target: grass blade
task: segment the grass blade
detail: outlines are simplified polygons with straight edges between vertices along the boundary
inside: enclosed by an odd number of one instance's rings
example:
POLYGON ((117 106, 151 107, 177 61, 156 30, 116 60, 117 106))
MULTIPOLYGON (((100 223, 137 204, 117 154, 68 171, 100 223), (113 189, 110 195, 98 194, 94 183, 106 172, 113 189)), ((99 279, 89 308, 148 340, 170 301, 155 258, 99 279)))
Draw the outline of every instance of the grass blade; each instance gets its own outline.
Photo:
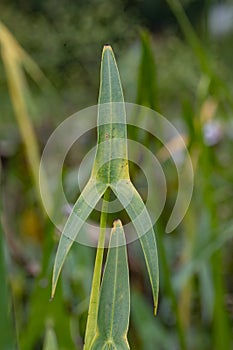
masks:
MULTIPOLYGON (((39 183, 39 165, 40 163, 39 148, 34 129, 30 117, 26 101, 26 97, 29 93, 24 68, 27 67, 32 78, 37 82, 41 81, 49 84, 46 78, 34 62, 25 52, 0 20, 0 40, 3 64, 4 64, 12 104, 15 114, 21 136, 25 146, 25 150, 37 193, 38 199, 44 212, 44 207, 41 198, 39 183)), ((45 176, 44 171, 42 171, 40 176, 43 176, 43 182, 47 189, 47 195, 49 199, 51 208, 52 206, 52 198, 50 198, 49 188, 45 176)))
POLYGON ((141 59, 138 71, 138 75, 137 94, 136 103, 139 105, 144 105, 149 107, 154 110, 158 110, 158 101, 157 78, 157 74, 155 61, 149 34, 147 31, 141 31, 141 59))
POLYGON ((1 224, 1 219, 0 221, 0 278, 1 282, 0 295, 0 311, 1 309, 0 318, 0 327, 1 331, 0 342, 0 349, 4 349, 9 350, 16 349, 16 343, 15 339, 16 339, 13 328, 13 324, 11 314, 11 302, 9 296, 9 291, 7 277, 7 272, 5 259, 4 248, 3 234, 1 224))
POLYGON ((119 219, 114 224, 112 231, 106 263, 101 287, 100 296, 97 328, 97 332, 90 350, 105 349, 129 349, 127 338, 127 334, 129 322, 130 304, 129 281, 129 276, 125 238, 123 228, 119 219))
POLYGON ((191 48, 192 48, 195 55, 198 60, 203 73, 209 77, 211 82, 213 86, 213 90, 212 94, 216 94, 221 101, 222 94, 224 97, 225 100, 226 98, 232 109, 233 106, 232 101, 232 94, 229 86, 226 82, 218 73, 219 69, 215 61, 211 58, 213 57, 203 44, 197 35, 185 12, 181 2, 178 0, 166 0, 171 10, 175 16, 186 39, 191 48))
MULTIPOLYGON (((0 328, 1 332, 0 339, 0 349, 4 349, 9 350, 16 348, 16 342, 14 339, 16 338, 14 333, 10 310, 10 304, 11 304, 9 296, 9 292, 7 276, 8 275, 5 258, 4 243, 4 234, 2 220, 3 222, 2 213, 2 197, 0 197, 0 279, 1 283, 0 294, 0 328)), ((1 175, 1 161, 0 163, 0 177, 1 175)), ((1 178, 0 179, 0 187, 2 187, 1 178)))

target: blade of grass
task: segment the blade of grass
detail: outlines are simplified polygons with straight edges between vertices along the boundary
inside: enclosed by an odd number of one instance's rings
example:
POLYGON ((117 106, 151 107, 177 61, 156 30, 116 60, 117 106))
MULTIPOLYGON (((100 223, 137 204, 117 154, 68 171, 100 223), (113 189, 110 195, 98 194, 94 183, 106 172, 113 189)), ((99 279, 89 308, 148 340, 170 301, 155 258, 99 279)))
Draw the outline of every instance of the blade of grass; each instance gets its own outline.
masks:
POLYGON ((5 257, 4 251, 4 247, 3 234, 1 226, 1 221, 0 224, 0 277, 1 281, 0 298, 0 311, 1 309, 0 322, 1 335, 0 338, 0 349, 16 349, 16 339, 14 335, 12 322, 11 311, 10 313, 11 307, 11 303, 9 299, 9 288, 7 278, 7 273, 5 257))
POLYGON ((144 105, 158 111, 158 102, 157 79, 157 75, 156 66, 151 44, 149 34, 146 30, 142 31, 140 36, 141 40, 141 59, 138 71, 138 77, 137 92, 136 103, 139 105, 144 105))
MULTIPOLYGON (((4 235, 2 221, 2 196, 0 196, 0 279, 1 283, 0 294, 0 328, 1 332, 0 339, 0 349, 9 350, 16 349, 16 335, 13 328, 13 319, 11 313, 11 301, 9 295, 9 288, 7 276, 8 275, 5 256, 5 252, 4 235)), ((1 162, 0 164, 0 176, 1 174, 1 162)), ((0 182, 0 188, 3 187, 0 182)), ((0 177, 0 181, 1 183, 1 175, 0 177)))
POLYGON ((163 241, 162 240, 162 231, 160 223, 158 221, 157 226, 158 234, 157 239, 161 262, 162 275, 164 279, 164 288, 171 301, 172 308, 176 318, 176 327, 179 341, 180 345, 180 349, 185 350, 187 349, 186 340, 185 334, 183 329, 179 311, 178 306, 176 295, 173 286, 172 282, 172 278, 170 269, 163 241))
MULTIPOLYGON (((225 306, 225 282, 222 275, 223 267, 223 252, 220 250, 216 250, 212 255, 210 261, 212 273, 210 277, 212 280, 214 292, 213 318, 212 347, 217 350, 222 348, 227 349, 231 347, 232 340, 228 315, 225 306)), ((201 151, 199 161, 199 173, 202 179, 200 188, 202 199, 204 206, 203 214, 208 218, 208 225, 210 229, 200 233, 203 235, 204 232, 206 238, 213 240, 222 234, 219 228, 219 216, 217 204, 214 197, 215 185, 213 181, 212 175, 215 171, 216 164, 213 160, 213 150, 209 147, 206 146, 203 139, 201 139, 201 151), (209 238, 207 235, 209 231, 209 238)))
MULTIPOLYGON (((4 25, 0 21, 0 40, 3 64, 4 63, 10 95, 14 111, 17 121, 22 139, 25 146, 25 150, 37 193, 39 204, 40 202, 43 213, 44 211, 44 207, 41 199, 39 183, 39 163, 40 165, 39 147, 37 141, 36 136, 28 111, 26 101, 26 97, 28 94, 28 89, 25 76, 23 69, 23 65, 26 58, 26 66, 30 67, 30 73, 32 74, 32 78, 36 77, 36 80, 41 79, 46 81, 45 77, 34 62, 25 53, 4 25)), ((49 201, 52 208, 52 200, 50 197, 49 189, 46 181, 44 172, 42 170, 41 174, 44 178, 43 182, 47 189, 48 203, 49 201)))
POLYGON ((65 349, 74 350, 75 348, 70 331, 70 315, 67 309, 67 304, 64 299, 64 292, 62 284, 58 284, 56 290, 56 298, 51 302, 49 301, 51 293, 51 290, 49 282, 50 274, 49 272, 51 268, 51 258, 50 260, 50 264, 46 272, 38 277, 34 284, 34 289, 31 296, 29 304, 29 313, 26 325, 23 328, 20 333, 20 349, 29 350, 34 349, 44 331, 46 321, 49 320, 53 323, 60 349, 65 349))
POLYGON ((1 335, 0 340, 0 349, 16 349, 16 338, 14 334, 13 327, 12 317, 11 312, 11 303, 9 299, 9 288, 7 280, 6 261, 5 263, 3 237, 2 233, 0 228, 0 276, 1 280, 0 303, 0 307, 1 311, 0 322, 1 335))
POLYGON ((127 338, 127 334, 129 323, 130 304, 129 281, 129 276, 125 238, 123 228, 119 219, 114 224, 111 234, 107 258, 102 281, 100 293, 99 309, 98 316, 97 331, 90 350, 105 349, 129 349, 127 338))
MULTIPOLYGON (((147 300, 141 292, 135 289, 132 289, 131 303, 132 305, 132 323, 134 327, 134 339, 138 337, 138 341, 133 347, 133 344, 131 345, 133 349, 138 349, 140 346, 140 349, 152 350, 157 349, 170 350, 175 347, 175 340, 173 335, 170 329, 166 329, 166 326, 157 318, 156 320, 153 316, 150 309, 150 305, 147 300)), ((133 339, 130 341, 133 342, 133 339)))
POLYGON ((218 69, 216 66, 214 59, 212 59, 211 55, 204 46, 196 34, 194 29, 191 24, 179 0, 166 0, 168 4, 175 16, 186 39, 190 46, 193 50, 198 60, 202 70, 211 80, 213 84, 216 94, 221 98, 223 94, 225 100, 226 98, 231 107, 233 107, 232 96, 231 90, 227 84, 218 73, 218 69))
POLYGON ((203 263, 208 261, 214 253, 222 248, 226 244, 233 239, 233 224, 232 222, 226 226, 228 227, 220 226, 221 235, 217 236, 213 238, 211 237, 207 240, 203 246, 199 246, 193 253, 193 255, 189 263, 182 267, 180 271, 177 274, 175 278, 175 288, 182 288, 186 281, 195 273, 196 273, 203 263))
POLYGON ((3 46, 6 46, 11 48, 27 72, 39 86, 43 86, 46 89, 50 89, 54 90, 54 88, 51 84, 50 82, 42 71, 34 61, 27 53, 19 44, 4 24, 0 20, 0 41, 3 46))

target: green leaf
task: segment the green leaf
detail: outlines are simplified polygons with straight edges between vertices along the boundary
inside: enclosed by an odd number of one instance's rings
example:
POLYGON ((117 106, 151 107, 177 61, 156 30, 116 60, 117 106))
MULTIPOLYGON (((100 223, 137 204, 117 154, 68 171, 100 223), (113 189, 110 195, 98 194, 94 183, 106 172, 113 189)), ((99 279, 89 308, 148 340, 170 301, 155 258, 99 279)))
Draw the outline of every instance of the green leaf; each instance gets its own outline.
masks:
MULTIPOLYGON (((103 50, 101 66, 100 81, 100 89, 99 96, 97 129, 98 135, 97 149, 91 177, 97 181, 104 182, 108 188, 110 183, 119 179, 129 179, 127 145, 126 115, 123 95, 119 73, 113 52, 110 46, 105 46, 103 50)), ((85 349, 89 350, 92 341, 96 331, 97 320, 99 301, 99 291, 103 257, 103 247, 105 240, 106 215, 102 209, 100 227, 100 231, 95 264, 93 278, 87 324, 85 338, 85 349)))
POLYGON ((153 227, 151 220, 144 203, 141 198, 137 191, 131 182, 122 180, 111 186, 112 189, 120 201, 127 212, 135 228, 141 244, 152 288, 154 305, 154 312, 156 315, 157 309, 158 300, 159 280, 159 276, 158 259, 156 242, 153 227))
POLYGON ((97 327, 97 332, 91 347, 91 350, 104 349, 129 349, 127 338, 127 334, 129 323, 130 303, 129 280, 129 276, 126 246, 126 242, 122 225, 120 220, 114 221, 114 226, 112 230, 108 253, 100 293, 99 309, 97 327))
MULTIPOLYGON (((39 173, 40 163, 39 146, 31 120, 27 103, 25 96, 29 95, 29 91, 25 74, 24 69, 25 68, 33 80, 40 84, 45 82, 48 87, 50 85, 46 77, 42 72, 37 65, 23 49, 15 39, 4 24, 0 20, 0 42, 2 59, 6 73, 7 82, 8 84, 11 101, 17 121, 22 140, 24 143, 27 158, 35 185, 39 202, 41 205, 43 212, 44 210, 43 202, 41 200, 41 195, 39 183, 39 173)), ((46 194, 51 207, 52 207, 52 200, 44 171, 45 170, 41 168, 40 176, 42 177, 44 186, 46 186, 46 194)))
POLYGON ((181 1, 175 0, 166 0, 171 10, 176 18, 179 25, 187 42, 192 49, 199 63, 203 73, 209 78, 211 83, 210 87, 212 88, 211 95, 215 94, 221 100, 223 95, 226 100, 227 100, 231 107, 233 107, 232 98, 232 93, 229 85, 226 80, 222 78, 222 77, 219 73, 218 65, 216 65, 216 60, 199 38, 196 33, 192 25, 185 12, 181 1))
POLYGON ((130 181, 128 169, 126 118, 121 84, 119 74, 113 52, 108 45, 103 51, 101 71, 98 124, 98 146, 93 171, 93 176, 95 176, 100 180, 108 183, 127 211, 135 227, 140 240, 145 258, 153 293, 154 305, 154 309, 156 314, 158 299, 158 275, 159 277, 157 250, 154 231, 149 215, 143 202, 140 196, 130 181), (133 200, 128 204, 130 197, 133 200), (145 231, 145 227, 149 228, 145 231))
POLYGON ((13 327, 13 319, 11 313, 11 301, 9 295, 9 289, 7 277, 8 273, 6 265, 4 250, 4 242, 3 231, 1 225, 1 217, 0 220, 0 278, 1 282, 0 295, 0 327, 1 331, 0 342, 0 349, 12 350, 16 348, 16 336, 13 327))
POLYGON ((153 52, 149 33, 145 30, 141 32, 141 59, 138 71, 138 79, 137 94, 136 103, 139 105, 145 105, 155 110, 158 110, 158 102, 157 79, 157 74, 155 61, 153 52))
MULTIPOLYGON (((133 222, 141 243, 152 288, 155 314, 157 309, 158 291, 158 263, 157 250, 154 232, 150 217, 140 196, 130 181, 128 166, 127 139, 126 116, 123 96, 120 78, 113 52, 110 46, 105 46, 103 51, 101 69, 101 76, 99 100, 98 113, 98 141, 96 155, 93 167, 91 178, 75 205, 73 210, 65 226, 59 245, 54 266, 52 296, 53 296, 59 275, 63 264, 68 253, 84 222, 88 216, 108 187, 112 189, 125 208, 133 222)), ((101 264, 98 262, 97 270, 100 270, 101 264)), ((88 340, 90 331, 87 326, 88 340)), ((98 245, 98 249, 103 247, 98 245)), ((89 316, 93 313, 89 311, 89 316)))
POLYGON ((58 350, 58 346, 56 336, 54 331, 52 327, 51 329, 51 326, 48 326, 46 332, 45 340, 43 350, 58 350))
MULTIPOLYGON (((215 235, 214 237, 210 237, 206 242, 202 243, 194 252, 192 257, 187 264, 180 269, 177 273, 174 279, 174 285, 177 290, 181 290, 184 286, 188 279, 192 277, 196 273, 200 270, 203 266, 218 250, 223 249, 223 246, 233 239, 233 222, 231 221, 227 223, 227 226, 224 225, 220 226, 221 235, 215 235)), ((212 233, 216 231, 211 230, 212 233)))
MULTIPOLYGON (((0 195, 0 279, 1 283, 0 294, 0 328, 1 332, 0 339, 0 349, 11 350, 16 348, 16 336, 15 331, 13 327, 13 318, 11 312, 11 300, 9 292, 8 277, 9 271, 8 273, 5 254, 5 244, 3 226, 2 222, 3 220, 2 198, 0 195)), ((0 164, 0 190, 2 190, 1 171, 1 161, 0 164)))
POLYGON ((102 60, 98 115, 98 139, 97 150, 91 177, 87 185, 79 197, 65 226, 60 240, 54 264, 52 288, 52 298, 54 295, 56 286, 60 272, 66 257, 83 224, 105 191, 109 183, 120 178, 129 178, 128 167, 126 117, 123 95, 119 74, 113 52, 110 46, 105 46, 103 51, 102 60))
POLYGON ((86 220, 98 202, 105 191, 107 187, 104 183, 98 182, 92 179, 90 179, 74 206, 72 211, 67 221, 65 226, 61 237, 56 255, 53 272, 52 291, 52 298, 54 295, 59 275, 62 267, 64 263, 66 257, 68 253, 83 225, 86 220))
POLYGON ((132 323, 134 326, 134 331, 140 341, 140 348, 148 350, 160 349, 167 350, 174 348, 176 334, 171 334, 170 330, 158 319, 154 319, 153 315, 151 312, 150 304, 141 291, 136 289, 132 289, 131 296, 131 307, 132 311, 131 316, 132 323), (143 321, 143 327, 142 324, 142 319, 143 321))
POLYGON ((121 178, 129 179, 128 163, 127 140, 126 115, 123 94, 119 73, 113 52, 110 46, 105 46, 103 50, 101 69, 100 86, 98 112, 98 143, 96 155, 92 173, 92 177, 93 177, 108 184, 121 178))

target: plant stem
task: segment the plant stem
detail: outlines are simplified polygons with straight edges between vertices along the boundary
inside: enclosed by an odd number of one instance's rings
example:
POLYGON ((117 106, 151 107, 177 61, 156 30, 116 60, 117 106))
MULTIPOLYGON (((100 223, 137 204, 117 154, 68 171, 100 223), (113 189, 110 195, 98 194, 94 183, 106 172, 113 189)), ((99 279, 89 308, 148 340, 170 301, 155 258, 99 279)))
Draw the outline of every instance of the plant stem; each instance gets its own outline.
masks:
POLYGON ((99 293, 100 289, 101 275, 103 259, 104 248, 105 238, 106 225, 107 221, 107 213, 108 203, 110 195, 110 188, 107 189, 104 195, 104 200, 102 205, 100 223, 100 232, 99 236, 97 249, 94 270, 92 284, 88 314, 85 338, 84 350, 90 350, 91 343, 94 337, 96 332, 98 311, 99 301, 99 293))

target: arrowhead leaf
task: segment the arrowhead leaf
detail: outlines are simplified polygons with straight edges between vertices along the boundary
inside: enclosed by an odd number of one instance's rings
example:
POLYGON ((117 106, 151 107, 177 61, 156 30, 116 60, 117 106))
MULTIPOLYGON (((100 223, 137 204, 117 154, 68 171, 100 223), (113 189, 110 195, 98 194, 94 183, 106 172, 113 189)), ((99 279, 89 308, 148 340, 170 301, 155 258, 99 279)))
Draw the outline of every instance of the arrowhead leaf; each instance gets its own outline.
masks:
MULTIPOLYGON (((126 116, 122 88, 119 73, 113 52, 110 46, 105 46, 103 52, 102 58, 100 87, 98 111, 98 138, 97 149, 94 163, 91 178, 77 201, 63 231, 56 256, 53 274, 52 297, 54 294, 58 278, 66 257, 83 224, 97 203, 108 187, 110 187, 118 198, 126 210, 134 225, 141 243, 152 288, 155 314, 157 309, 158 293, 158 260, 156 242, 152 222, 144 204, 140 196, 130 180, 128 165, 126 116)), ((89 342, 92 338, 89 333, 96 330, 88 330, 85 344, 85 348, 89 348, 89 342)), ((89 309, 90 315, 97 315, 97 313, 89 309)), ((96 270, 101 271, 101 262, 96 270)), ((95 324, 94 318, 91 323, 95 324)), ((94 308, 98 311, 98 306, 94 308)))

